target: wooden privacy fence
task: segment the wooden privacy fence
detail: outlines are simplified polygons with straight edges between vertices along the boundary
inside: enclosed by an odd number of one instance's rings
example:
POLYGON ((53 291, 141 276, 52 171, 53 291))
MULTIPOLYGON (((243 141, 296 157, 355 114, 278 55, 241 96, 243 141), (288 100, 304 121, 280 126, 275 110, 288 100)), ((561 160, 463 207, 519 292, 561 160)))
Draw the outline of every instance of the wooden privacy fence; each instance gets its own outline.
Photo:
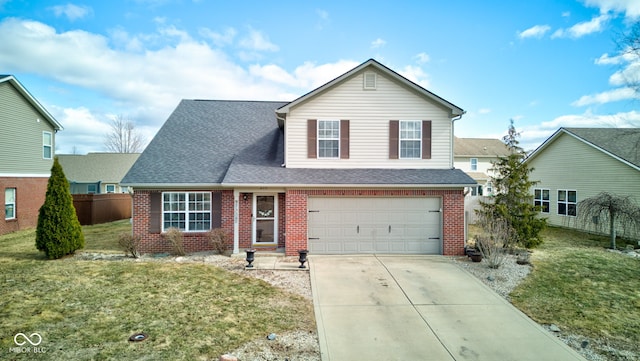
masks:
POLYGON ((131 218, 132 206, 132 198, 131 194, 125 193, 109 193, 107 194, 73 194, 73 201, 79 221, 81 225, 91 225, 109 222, 124 219, 131 218))

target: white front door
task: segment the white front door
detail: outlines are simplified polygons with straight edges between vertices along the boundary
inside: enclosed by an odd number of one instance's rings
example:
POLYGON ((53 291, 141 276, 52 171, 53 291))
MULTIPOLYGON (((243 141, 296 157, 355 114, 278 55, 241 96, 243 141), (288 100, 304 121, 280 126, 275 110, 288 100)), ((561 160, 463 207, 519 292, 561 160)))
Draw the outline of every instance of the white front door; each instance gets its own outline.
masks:
POLYGON ((276 194, 254 194, 253 221, 253 244, 277 244, 278 239, 277 238, 277 219, 278 209, 277 200, 278 198, 276 194))

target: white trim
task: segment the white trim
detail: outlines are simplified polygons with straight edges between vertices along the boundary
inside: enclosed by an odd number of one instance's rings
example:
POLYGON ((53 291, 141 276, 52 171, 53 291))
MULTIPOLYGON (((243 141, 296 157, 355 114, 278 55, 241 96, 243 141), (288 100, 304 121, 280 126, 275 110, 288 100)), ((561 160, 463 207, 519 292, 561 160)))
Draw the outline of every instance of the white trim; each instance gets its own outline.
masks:
POLYGON ((13 220, 17 218, 17 211, 16 207, 17 201, 17 188, 13 187, 8 187, 4 189, 5 195, 4 207, 3 207, 5 214, 5 220, 13 220), (12 217, 6 218, 6 206, 8 205, 12 205, 13 207, 13 213, 12 217), (13 190, 13 202, 8 203, 6 197, 8 189, 9 190, 13 190))
POLYGON ((341 121, 332 119, 322 119, 324 120, 317 119, 316 140, 316 151, 317 159, 340 159, 341 151, 340 146, 341 140, 341 121), (320 139, 320 122, 330 122, 338 124, 338 135, 337 139, 331 138, 326 138, 320 139), (332 141, 337 141, 338 146, 337 151, 338 149, 337 156, 333 157, 320 156, 320 147, 319 145, 321 140, 332 141))
POLYGON ((9 178, 48 178, 50 177, 50 173, 44 174, 30 174, 10 173, 0 173, 0 178, 4 177, 9 178))
POLYGON ((110 184, 105 184, 105 193, 112 193, 116 193, 117 187, 117 185, 112 183, 108 183, 110 184), (108 186, 113 186, 113 190, 114 191, 110 192, 108 188, 110 187, 108 186))
POLYGON ((42 134, 42 158, 46 160, 50 160, 54 158, 54 140, 53 133, 48 131, 43 131, 42 134), (50 138, 50 144, 45 144, 45 134, 48 134, 50 138), (49 147, 50 151, 49 153, 49 157, 45 157, 45 147, 49 147))
POLYGON ((418 120, 399 120, 398 129, 398 159, 422 159, 423 137, 422 121, 418 120), (420 147, 418 157, 403 157, 402 154, 402 125, 403 123, 407 124, 408 123, 419 123, 420 135, 418 139, 403 139, 406 141, 419 141, 420 147))
POLYGON ((170 192, 162 192, 161 195, 161 216, 162 214, 161 223, 161 231, 162 233, 166 232, 165 225, 164 217, 165 213, 185 213, 185 229, 180 231, 186 233, 198 233, 207 232, 211 230, 212 221, 212 192, 208 191, 191 192, 187 191, 179 192, 170 192), (189 214, 194 213, 207 213, 207 211, 189 211, 189 194, 209 194, 209 228, 202 230, 189 230, 189 214), (182 212, 181 210, 175 211, 165 211, 164 206, 165 203, 164 198, 165 194, 184 194, 185 196, 184 202, 185 208, 182 212))
POLYGON ((542 202, 540 203, 546 202, 550 205, 549 206, 546 212, 542 211, 543 207, 541 207, 540 213, 543 214, 551 214, 550 210, 551 210, 552 197, 550 188, 534 188, 533 198, 534 200, 534 205, 535 207, 535 202, 542 202), (542 198, 538 200, 535 196, 535 192, 540 189, 540 193, 542 198), (549 199, 545 200, 544 199, 543 195, 545 190, 549 192, 548 193, 549 199))
POLYGON ((578 195, 577 196, 578 191, 575 189, 556 189, 556 194, 557 198, 555 204, 556 202, 556 215, 566 217, 577 217, 578 195), (561 203, 559 195, 558 197, 558 192, 562 191, 566 192, 566 200, 561 202, 566 205, 566 214, 563 214, 559 213, 559 209, 558 205, 561 203), (568 206, 571 204, 575 204, 576 208, 576 215, 570 215, 568 211, 568 206), (569 199, 569 192, 575 192, 576 194, 576 198, 575 202, 570 202, 569 199))

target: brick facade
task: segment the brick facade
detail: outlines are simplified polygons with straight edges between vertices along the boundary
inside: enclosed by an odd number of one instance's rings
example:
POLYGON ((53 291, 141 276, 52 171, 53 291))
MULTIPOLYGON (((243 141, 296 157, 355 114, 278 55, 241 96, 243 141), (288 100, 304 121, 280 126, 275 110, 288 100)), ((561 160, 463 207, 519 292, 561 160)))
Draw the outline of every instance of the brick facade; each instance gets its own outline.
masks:
POLYGON ((33 228, 37 226, 37 222, 39 210, 44 202, 47 188, 48 177, 0 177, 0 203, 2 206, 2 216, 0 216, 0 235, 24 229, 33 228), (7 188, 16 188, 16 219, 5 220, 4 214, 5 192, 7 188))
MULTIPOLYGON (((284 247, 287 256, 298 256, 298 250, 307 249, 307 201, 309 196, 356 197, 438 197, 442 198, 443 218, 443 255, 464 255, 464 195, 462 189, 446 190, 414 189, 398 189, 394 190, 384 189, 294 189, 278 194, 278 247, 284 247)), ((160 233, 149 233, 150 195, 151 191, 135 191, 133 199, 133 232, 142 238, 142 253, 171 252, 170 243, 163 239, 160 233)), ((252 247, 252 230, 253 194, 240 192, 239 197, 239 251, 252 247)), ((233 190, 222 190, 222 227, 229 235, 229 249, 233 248, 233 190)), ((206 233, 185 233, 185 251, 190 252, 212 250, 206 239, 206 233)))

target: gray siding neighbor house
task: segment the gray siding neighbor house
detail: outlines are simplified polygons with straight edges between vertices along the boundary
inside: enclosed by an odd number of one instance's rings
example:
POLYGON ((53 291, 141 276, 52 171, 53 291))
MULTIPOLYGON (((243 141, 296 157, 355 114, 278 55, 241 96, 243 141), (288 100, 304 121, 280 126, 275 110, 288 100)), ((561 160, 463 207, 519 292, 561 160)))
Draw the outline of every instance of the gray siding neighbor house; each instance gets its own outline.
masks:
POLYGON ((0 234, 2 234, 36 226, 39 209, 44 202, 48 180, 55 155, 55 135, 62 127, 56 120, 24 87, 13 75, 0 75, 0 204, 3 204, 4 216, 0 218, 0 234))
POLYGON ((57 156, 60 163, 70 184, 72 194, 93 194, 116 193, 130 193, 129 187, 120 186, 120 182, 141 154, 137 153, 90 153, 85 155, 76 155, 62 154, 57 156))
MULTIPOLYGON (((528 157, 525 162, 534 169, 529 178, 540 182, 531 190, 537 205, 542 206, 542 215, 553 225, 569 227, 578 227, 575 221, 578 210, 577 206, 580 201, 596 195, 602 191, 630 197, 640 204, 640 128, 560 128, 528 157)), ((594 229, 593 224, 587 230, 594 229)))
POLYGON ((228 248, 237 253, 246 248, 265 250, 283 249, 288 256, 305 249, 316 254, 382 253, 460 255, 464 253, 464 188, 477 184, 466 173, 453 167, 453 122, 465 113, 462 109, 403 77, 375 60, 371 59, 322 86, 290 102, 262 101, 182 100, 124 178, 121 184, 134 187, 133 222, 134 234, 142 238, 142 252, 166 252, 171 247, 162 234, 171 227, 184 231, 186 251, 212 250, 206 238, 208 230, 221 227, 229 236, 228 248))

